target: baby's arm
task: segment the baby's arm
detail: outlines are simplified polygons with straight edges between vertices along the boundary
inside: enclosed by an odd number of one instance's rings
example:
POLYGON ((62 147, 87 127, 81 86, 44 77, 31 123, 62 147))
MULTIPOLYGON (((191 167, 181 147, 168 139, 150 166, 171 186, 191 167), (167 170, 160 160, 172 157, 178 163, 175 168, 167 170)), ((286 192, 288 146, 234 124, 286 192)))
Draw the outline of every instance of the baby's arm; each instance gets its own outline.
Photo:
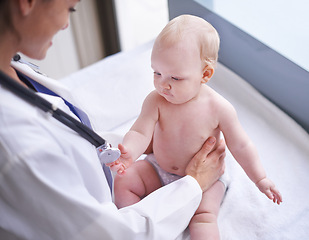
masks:
POLYGON ((122 143, 118 145, 119 150, 121 151, 121 155, 119 159, 109 165, 112 171, 116 171, 120 174, 124 173, 124 170, 128 167, 141 155, 142 155, 149 145, 151 141, 156 122, 158 121, 159 113, 159 109, 158 107, 161 97, 154 91, 148 95, 144 101, 141 112, 139 116, 129 131, 125 136, 122 143))
POLYGON ((228 147, 234 157, 244 170, 250 179, 254 182, 261 192, 262 192, 270 199, 279 204, 283 201, 280 193, 276 188, 273 182, 269 179, 267 177, 264 169, 259 158, 256 148, 242 127, 238 119, 237 114, 233 106, 226 100, 222 100, 221 104, 222 108, 219 114, 219 127, 223 133, 228 147))

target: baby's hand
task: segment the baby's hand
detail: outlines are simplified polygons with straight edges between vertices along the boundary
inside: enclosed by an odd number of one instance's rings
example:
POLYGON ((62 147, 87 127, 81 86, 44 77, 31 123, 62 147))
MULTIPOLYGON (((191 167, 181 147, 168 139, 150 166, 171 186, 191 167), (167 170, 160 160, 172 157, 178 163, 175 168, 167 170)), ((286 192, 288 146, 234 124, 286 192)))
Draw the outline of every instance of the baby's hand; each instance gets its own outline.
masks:
POLYGON ((279 205, 282 201, 282 197, 279 191, 275 186, 273 182, 269 179, 267 178, 263 178, 263 179, 256 183, 256 185, 259 189, 262 192, 270 199, 275 203, 276 203, 279 205))
POLYGON ((127 150, 122 144, 119 144, 118 147, 121 153, 121 156, 115 161, 111 163, 107 164, 106 165, 110 167, 111 171, 117 172, 117 174, 121 175, 125 173, 125 169, 129 167, 133 162, 131 154, 127 150))
POLYGON ((126 167, 125 166, 118 158, 117 160, 111 163, 104 164, 109 167, 111 171, 115 172, 116 172, 116 170, 119 175, 123 174, 126 167))

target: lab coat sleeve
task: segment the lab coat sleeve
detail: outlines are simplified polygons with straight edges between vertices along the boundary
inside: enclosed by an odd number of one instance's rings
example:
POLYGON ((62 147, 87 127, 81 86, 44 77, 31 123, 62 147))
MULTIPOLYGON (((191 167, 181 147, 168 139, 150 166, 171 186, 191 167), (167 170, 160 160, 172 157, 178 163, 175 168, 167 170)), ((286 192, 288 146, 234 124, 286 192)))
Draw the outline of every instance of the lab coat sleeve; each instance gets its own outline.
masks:
POLYGON ((134 205, 118 210, 111 199, 109 188, 93 146, 79 135, 56 120, 0 88, 0 192, 0 237, 12 235, 11 239, 32 239, 36 240, 49 239, 81 239, 94 240, 98 239, 117 240, 143 239, 168 240, 177 238, 184 231, 200 202, 202 195, 202 191, 194 178, 187 176, 167 186, 161 188, 134 205))
POLYGON ((103 215, 94 222, 85 227, 79 235, 75 238, 79 240, 86 239, 96 239, 99 233, 98 230, 104 225, 108 232, 104 239, 145 239, 167 240, 176 239, 187 227, 201 200, 202 192, 196 180, 189 175, 179 180, 157 190, 136 204, 117 210, 115 205, 111 203, 108 206, 110 214, 106 220, 106 215, 103 215), (116 211, 110 212, 111 208, 116 211))
MULTIPOLYGON (((145 198, 137 204, 118 210, 111 200, 110 193, 106 181, 103 177, 89 186, 81 176, 80 171, 67 156, 62 156, 61 150, 56 148, 56 144, 42 139, 40 144, 35 145, 26 152, 13 156, 2 169, 0 188, 1 192, 0 201, 1 210, 0 221, 0 236, 3 229, 14 232, 23 239, 82 239, 93 240, 98 239, 117 240, 122 239, 165 240, 176 239, 185 229, 198 206, 201 199, 202 192, 196 180, 188 176, 158 190, 145 198), (101 196, 95 197, 96 191, 92 191, 92 187, 101 190, 101 196), (43 153, 40 149, 48 149, 43 153)), ((95 174, 91 171, 89 177, 96 178, 95 174)))

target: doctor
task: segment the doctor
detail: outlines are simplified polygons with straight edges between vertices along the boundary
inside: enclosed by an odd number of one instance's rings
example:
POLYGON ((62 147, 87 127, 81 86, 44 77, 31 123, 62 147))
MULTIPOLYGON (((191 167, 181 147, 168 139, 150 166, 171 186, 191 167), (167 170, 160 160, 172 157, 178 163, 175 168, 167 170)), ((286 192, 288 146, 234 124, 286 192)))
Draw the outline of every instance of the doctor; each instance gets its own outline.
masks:
MULTIPOLYGON (((213 150, 215 138, 210 138, 192 160, 186 170, 187 176, 154 192, 137 204, 118 210, 113 203, 109 188, 94 146, 75 132, 52 117, 24 100, 0 84, 0 239, 35 239, 39 240, 50 239, 118 239, 177 239, 185 229, 198 206, 202 195, 202 191, 210 187, 224 171, 224 142, 217 149, 213 150)), ((52 38, 58 31, 67 27, 70 12, 75 12, 74 8, 79 0, 0 0, 0 76, 7 76, 26 88, 33 88, 32 84, 22 74, 29 76, 63 97, 70 98, 68 92, 55 81, 41 76, 24 67, 10 66, 11 59, 17 51, 35 59, 43 59, 52 43, 52 38)), ((40 93, 43 96, 63 110, 73 115, 61 98, 40 93)))

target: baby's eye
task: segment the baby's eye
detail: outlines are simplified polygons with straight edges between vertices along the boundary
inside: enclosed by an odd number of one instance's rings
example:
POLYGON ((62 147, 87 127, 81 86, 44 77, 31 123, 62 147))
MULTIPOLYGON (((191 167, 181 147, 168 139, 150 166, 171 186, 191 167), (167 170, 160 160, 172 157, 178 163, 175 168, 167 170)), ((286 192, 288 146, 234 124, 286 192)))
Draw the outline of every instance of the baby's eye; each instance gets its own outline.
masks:
POLYGON ((154 71, 154 75, 161 76, 161 73, 155 72, 154 71))
POLYGON ((177 77, 171 77, 172 79, 177 81, 181 79, 177 77))

